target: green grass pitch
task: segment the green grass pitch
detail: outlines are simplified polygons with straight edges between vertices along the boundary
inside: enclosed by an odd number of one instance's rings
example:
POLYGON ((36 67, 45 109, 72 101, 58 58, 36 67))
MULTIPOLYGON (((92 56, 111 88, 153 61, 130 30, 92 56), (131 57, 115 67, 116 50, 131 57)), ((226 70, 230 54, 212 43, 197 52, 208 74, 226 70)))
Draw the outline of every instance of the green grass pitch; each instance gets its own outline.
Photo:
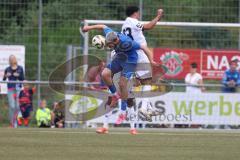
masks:
POLYGON ((73 129, 16 129, 0 128, 0 159, 3 160, 238 160, 240 156, 240 132, 236 131, 217 131, 205 131, 165 130, 143 130, 137 135, 130 135, 127 130, 114 130, 107 135, 98 135, 93 130, 73 129))

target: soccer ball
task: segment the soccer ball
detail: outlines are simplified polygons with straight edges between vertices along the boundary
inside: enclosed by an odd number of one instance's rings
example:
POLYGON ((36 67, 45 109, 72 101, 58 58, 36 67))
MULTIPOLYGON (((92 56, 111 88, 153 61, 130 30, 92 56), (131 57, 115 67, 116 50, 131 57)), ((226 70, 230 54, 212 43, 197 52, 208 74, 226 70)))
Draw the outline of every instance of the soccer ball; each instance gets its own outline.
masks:
POLYGON ((92 40, 92 46, 93 46, 98 49, 103 49, 105 45, 105 38, 101 35, 95 35, 92 40))

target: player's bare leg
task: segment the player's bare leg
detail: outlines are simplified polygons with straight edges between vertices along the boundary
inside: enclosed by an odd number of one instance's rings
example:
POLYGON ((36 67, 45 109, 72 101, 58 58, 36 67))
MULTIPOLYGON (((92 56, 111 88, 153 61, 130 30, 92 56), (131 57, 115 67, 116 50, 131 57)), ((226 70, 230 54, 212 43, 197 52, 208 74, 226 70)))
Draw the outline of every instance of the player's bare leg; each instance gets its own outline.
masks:
MULTIPOLYGON (((152 116, 155 116, 163 114, 163 111, 161 110, 159 110, 152 105, 149 98, 147 97, 143 97, 141 103, 141 108, 140 108, 138 113, 140 118, 145 121, 147 121, 151 122, 152 120, 152 116)), ((152 78, 146 78, 144 79, 138 79, 138 80, 141 85, 141 89, 144 93, 145 91, 148 92, 152 90, 151 82, 152 84, 152 78)))
MULTIPOLYGON (((140 79, 140 82, 142 86, 141 88, 143 92, 146 91, 151 91, 151 78, 147 78, 145 79, 140 79)), ((149 98, 145 97, 143 97, 142 108, 143 110, 144 108, 151 117, 153 110, 153 109, 151 105, 150 106, 150 102, 149 98)))
POLYGON ((128 93, 128 79, 126 77, 122 76, 120 78, 119 84, 119 88, 121 96, 121 100, 122 100, 121 102, 120 113, 118 118, 116 122, 116 124, 121 124, 126 118, 127 103, 128 93))
POLYGON ((108 105, 112 107, 115 106, 120 98, 119 94, 117 92, 115 85, 113 84, 112 77, 112 73, 110 69, 106 68, 105 68, 102 73, 101 76, 102 74, 102 79, 104 82, 108 87, 113 96, 111 98, 111 103, 108 105))
MULTIPOLYGON (((113 84, 112 77, 112 73, 110 69, 106 68, 104 68, 104 71, 103 69, 101 76, 102 74, 102 79, 107 86, 112 86, 113 84)), ((117 92, 115 90, 112 92, 117 92)))
POLYGON ((128 96, 128 87, 127 89, 128 85, 128 79, 123 76, 121 76, 120 79, 119 83, 119 87, 121 95, 121 99, 123 100, 127 100, 128 96))
MULTIPOLYGON (((106 107, 107 111, 108 110, 112 107, 110 105, 112 101, 112 97, 113 97, 118 94, 117 93, 117 92, 112 80, 112 73, 110 69, 106 68, 105 68, 102 73, 101 76, 102 74, 102 79, 104 82, 108 87, 110 91, 110 92, 114 95, 107 100, 106 107)), ((108 132, 108 122, 110 115, 111 117, 111 112, 108 112, 108 113, 104 115, 103 127, 98 128, 96 131, 97 133, 102 134, 107 134, 108 132)))

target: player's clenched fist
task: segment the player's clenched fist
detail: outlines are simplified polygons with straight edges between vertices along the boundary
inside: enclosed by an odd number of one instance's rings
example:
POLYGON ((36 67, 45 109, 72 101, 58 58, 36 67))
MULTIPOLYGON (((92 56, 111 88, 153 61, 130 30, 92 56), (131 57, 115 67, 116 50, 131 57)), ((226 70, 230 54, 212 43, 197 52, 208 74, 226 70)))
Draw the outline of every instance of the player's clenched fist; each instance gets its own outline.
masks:
POLYGON ((89 30, 89 26, 84 26, 82 29, 83 32, 88 32, 89 30))
POLYGON ((160 17, 162 17, 164 13, 163 9, 158 9, 157 11, 157 15, 160 17))

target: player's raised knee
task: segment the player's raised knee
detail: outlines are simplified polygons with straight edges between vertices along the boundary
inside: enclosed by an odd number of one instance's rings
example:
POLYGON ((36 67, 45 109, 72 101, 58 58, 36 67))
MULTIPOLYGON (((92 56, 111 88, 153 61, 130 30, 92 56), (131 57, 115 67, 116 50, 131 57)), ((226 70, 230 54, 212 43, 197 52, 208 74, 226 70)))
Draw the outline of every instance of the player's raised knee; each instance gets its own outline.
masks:
POLYGON ((103 79, 109 78, 110 77, 111 79, 111 71, 109 69, 105 68, 102 72, 101 75, 103 79))

